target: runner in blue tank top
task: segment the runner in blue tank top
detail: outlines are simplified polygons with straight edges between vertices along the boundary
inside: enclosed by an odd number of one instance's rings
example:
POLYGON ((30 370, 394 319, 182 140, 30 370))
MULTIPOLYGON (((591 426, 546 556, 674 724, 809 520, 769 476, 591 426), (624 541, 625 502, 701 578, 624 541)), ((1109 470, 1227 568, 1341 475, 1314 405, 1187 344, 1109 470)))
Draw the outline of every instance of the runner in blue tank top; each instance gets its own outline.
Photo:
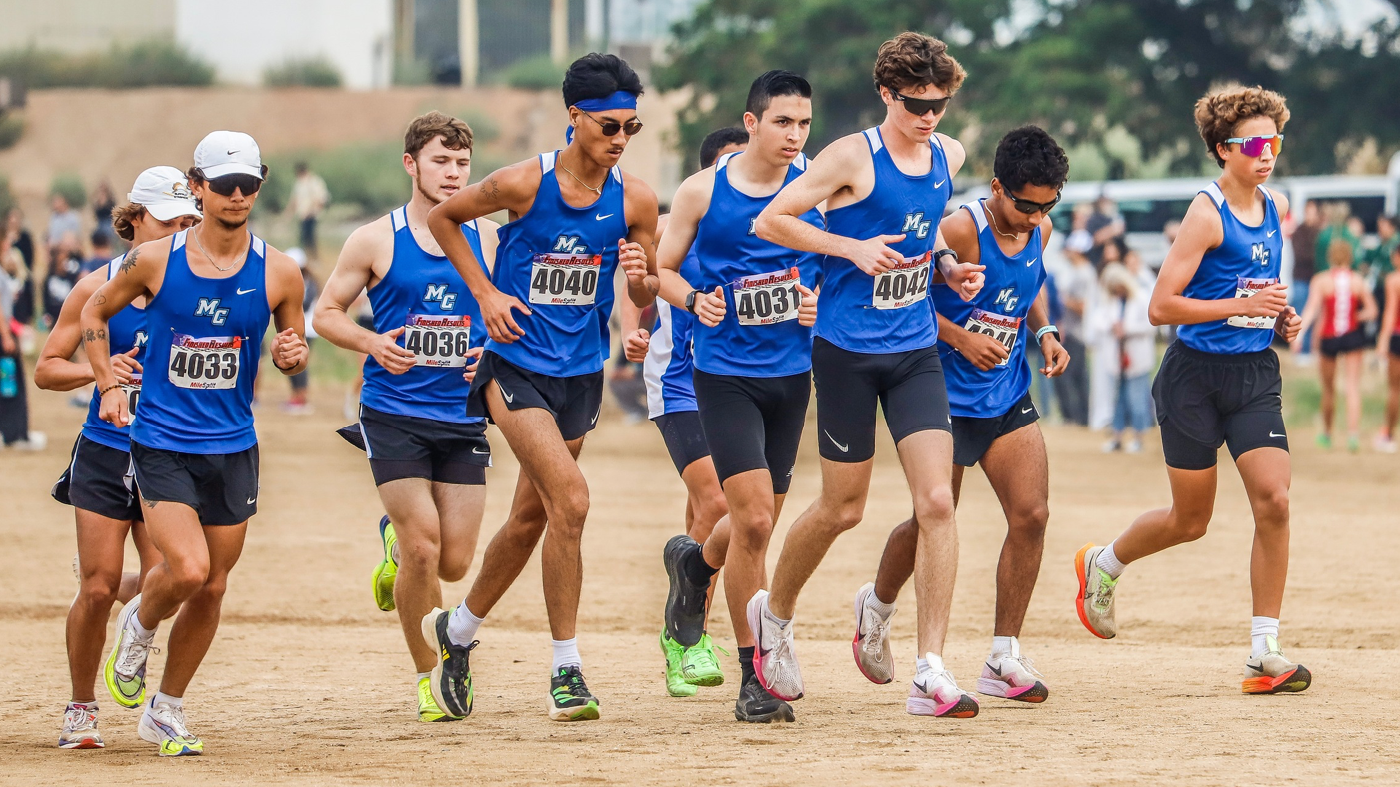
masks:
MULTIPOLYGON (((427 226, 428 211, 465 187, 470 179, 473 133, 464 121, 433 111, 411 121, 406 132, 402 163, 413 184, 410 202, 351 234, 316 306, 314 328, 334 344, 366 355, 359 424, 341 431, 364 448, 385 512, 377 528, 382 554, 371 579, 375 602, 382 611, 396 611, 418 675, 430 672, 438 660, 420 632, 423 617, 442 602, 440 580, 457 581, 465 576, 475 551, 486 496, 485 479, 491 456, 483 418, 466 414, 470 381, 486 337, 478 304, 461 276, 442 252, 427 226), (361 327, 348 312, 366 288, 373 312, 373 330, 361 327)), ((459 227, 479 265, 494 258, 497 224, 482 217, 459 227)), ((426 677, 419 680, 415 698, 420 722, 449 721, 466 714, 449 714, 435 703, 426 677)))
POLYGON ((483 566, 466 599, 450 612, 435 610, 423 619, 423 635, 439 658, 430 682, 435 701, 448 714, 465 715, 472 699, 468 657, 479 626, 516 577, 543 535, 542 562, 553 644, 549 716, 560 721, 598 719, 599 703, 585 685, 575 636, 581 577, 580 541, 588 508, 588 486, 575 459, 599 415, 615 272, 623 269, 628 297, 639 306, 649 305, 656 294, 654 239, 658 210, 656 196, 647 185, 617 166, 630 138, 641 130, 635 103, 643 88, 635 72, 616 56, 594 53, 573 62, 566 73, 562 90, 571 121, 568 147, 499 170, 430 211, 430 230, 480 304, 489 339, 474 379, 470 413, 487 415, 499 428, 522 466, 510 517, 488 547, 483 566), (508 211, 492 273, 488 278, 460 230, 461 224, 501 210, 508 211))
MULTIPOLYGON (((1282 95, 1261 88, 1232 85, 1210 91, 1195 104, 1195 121, 1207 148, 1222 171, 1221 177, 1197 194, 1164 261, 1149 306, 1152 323, 1179 325, 1178 340, 1166 350, 1153 390, 1172 495, 1172 506, 1143 513, 1107 547, 1085 545, 1074 558, 1079 587, 1075 607, 1084 626, 1101 639, 1116 636, 1114 592, 1126 564, 1204 535, 1211 519, 1217 485, 1217 451, 1227 444, 1240 474, 1255 518, 1251 573, 1252 600, 1251 653, 1243 670, 1242 691, 1252 694, 1304 691, 1312 682, 1309 670, 1284 658, 1279 643, 1279 618, 1288 569, 1290 460, 1281 404, 1281 380, 1278 357, 1270 347, 1275 335, 1292 342, 1300 332, 1302 318, 1287 304, 1286 287, 1279 279, 1282 247, 1281 217, 1289 212, 1286 197, 1264 186, 1276 165, 1289 112, 1282 95)), ((1238 617, 1241 609, 1219 607, 1215 619, 1238 617)))
POLYGON ((275 319, 278 331, 270 346, 271 363, 288 376, 304 370, 308 357, 302 313, 303 280, 296 262, 250 233, 246 224, 266 172, 256 142, 246 134, 219 130, 208 135, 195 150, 190 180, 195 199, 202 200, 205 221, 196 227, 131 250, 112 279, 101 285, 82 311, 81 324, 101 401, 100 417, 118 427, 132 424, 129 402, 110 361, 109 321, 137 298, 145 297, 148 336, 139 411, 131 432, 132 461, 146 522, 154 534, 164 560, 148 574, 140 594, 124 607, 118 620, 117 640, 104 668, 104 679, 116 702, 128 708, 143 704, 147 660, 158 623, 180 608, 180 623, 170 636, 160 689, 147 705, 137 729, 142 738, 159 746, 162 757, 200 754, 204 744, 185 727, 181 699, 216 631, 228 573, 236 562, 258 499, 258 450, 251 409, 254 382, 269 321, 275 319))
MULTIPOLYGON (((966 204, 943 222, 944 237, 961 260, 984 266, 985 284, 975 298, 965 302, 942 283, 934 285, 930 293, 939 320, 939 344, 952 416, 953 454, 952 490, 958 500, 965 469, 979 463, 1007 514, 1007 533, 998 563, 996 608, 992 646, 976 687, 981 694, 1032 703, 1043 702, 1050 695, 1045 683, 1022 654, 1018 639, 1040 566, 1048 514, 1048 463, 1037 412, 1029 394, 1031 370, 1026 360, 1027 345, 1035 341, 1044 360, 1039 369, 1046 377, 1057 377, 1070 362, 1039 296, 1045 277, 1043 253, 1053 228, 1048 213, 1057 202, 1068 175, 1068 157, 1048 133, 1033 125, 1011 131, 997 145, 990 197, 966 204)), ((914 571, 919 528, 912 518, 896 527, 888 540, 864 615, 889 623, 878 609, 893 605, 899 591, 914 571)), ((866 676, 880 674, 882 648, 855 648, 856 661, 866 676)))
MULTIPOLYGON (((957 262, 937 228, 965 153, 958 141, 934 132, 965 73, 943 42, 908 31, 881 45, 873 75, 887 114, 879 127, 832 142, 759 216, 756 228, 759 236, 790 248, 827 255, 812 357, 823 492, 789 530, 771 588, 754 594, 747 611, 757 648, 755 665, 762 685, 779 698, 800 698, 804 690, 792 643, 791 620, 799 591, 839 533, 857 524, 863 515, 873 464, 877 402, 882 407, 912 491, 920 529, 917 588, 921 609, 919 639, 921 674, 912 687, 907 709, 915 714, 975 716, 977 705, 942 668, 941 658, 957 554, 950 481, 952 453, 951 427, 931 308, 925 300, 936 269, 964 298, 974 297, 982 283, 979 266, 957 262), (828 229, 813 226, 800 217, 825 201, 828 229)), ((876 678, 888 682, 888 669, 876 678)))
MULTIPOLYGON (((99 748, 104 745, 97 727, 97 707, 93 690, 113 600, 125 603, 135 596, 145 575, 161 558, 146 532, 131 470, 129 427, 117 427, 100 419, 100 397, 94 392, 84 426, 73 447, 72 459, 52 491, 54 498, 75 508, 78 553, 74 564, 82 587, 68 613, 67 636, 72 692, 59 739, 60 748, 99 748), (123 547, 128 531, 139 553, 139 571, 123 573, 123 547)), ((169 236, 192 225, 200 215, 184 173, 174 167, 152 167, 137 177, 126 204, 114 211, 113 228, 117 235, 135 246, 169 236)), ((71 361, 81 342, 80 312, 91 295, 120 269, 124 254, 80 280, 69 294, 43 348, 35 370, 35 384, 42 389, 68 391, 94 382, 91 364, 71 361)), ((120 310, 108 323, 113 368, 128 397, 133 413, 139 394, 147 334, 143 299, 120 310)))

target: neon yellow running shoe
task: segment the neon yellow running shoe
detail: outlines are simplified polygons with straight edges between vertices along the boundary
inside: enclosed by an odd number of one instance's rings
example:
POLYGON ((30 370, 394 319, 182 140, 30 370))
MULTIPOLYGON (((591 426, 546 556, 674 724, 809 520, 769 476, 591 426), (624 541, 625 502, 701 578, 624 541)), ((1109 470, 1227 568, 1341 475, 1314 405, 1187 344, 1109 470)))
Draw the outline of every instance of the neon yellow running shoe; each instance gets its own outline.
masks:
POLYGON ((724 676, 717 656, 715 653, 716 647, 708 634, 704 634, 695 645, 685 649, 681 661, 681 670, 687 685, 712 687, 724 684, 724 676))
POLYGON ((141 707, 145 699, 145 681, 147 662, 150 651, 154 649, 154 632, 144 638, 137 635, 133 622, 142 597, 138 595, 124 606, 119 615, 116 628, 117 639, 104 665, 103 674, 104 682, 115 701, 123 707, 130 709, 141 707))
POLYGON ((142 739, 159 746, 159 756, 164 757, 203 755, 204 748, 202 740, 190 733, 185 725, 182 708, 168 703, 151 703, 144 711, 138 725, 138 734, 142 739))
POLYGON ((418 721, 423 722, 444 722, 458 720, 458 717, 454 717, 441 710, 432 694, 430 677, 422 677, 418 683, 418 721))
POLYGON ((675 697, 685 697, 694 696, 697 692, 696 687, 688 683, 682 673, 682 659, 685 649, 677 642, 668 636, 664 628, 660 635, 660 646, 666 660, 665 676, 668 695, 675 697))
POLYGON ((388 516, 384 515, 379 522, 379 529, 384 552, 383 559, 374 570, 372 584, 375 602, 379 609, 386 612, 395 610, 394 588, 398 566, 393 556, 393 549, 397 540, 394 528, 388 516))

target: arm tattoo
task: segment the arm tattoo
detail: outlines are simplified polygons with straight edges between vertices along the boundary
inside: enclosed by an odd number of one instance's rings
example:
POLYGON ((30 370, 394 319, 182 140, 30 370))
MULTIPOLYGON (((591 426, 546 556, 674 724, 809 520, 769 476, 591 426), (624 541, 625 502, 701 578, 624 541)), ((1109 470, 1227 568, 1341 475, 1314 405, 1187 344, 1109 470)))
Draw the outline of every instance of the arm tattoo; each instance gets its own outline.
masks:
POLYGON ((481 182, 481 193, 493 201, 499 199, 499 186, 496 179, 493 177, 481 182))
POLYGON ((104 305, 108 301, 104 295, 99 288, 95 295, 95 302, 99 305, 104 305))
POLYGON ((99 340, 106 341, 108 337, 105 329, 98 329, 95 331, 91 329, 84 329, 83 336, 83 341, 85 344, 94 342, 99 340))
POLYGON ((129 273, 136 265, 139 253, 139 247, 134 247, 124 258, 119 267, 120 273, 129 273))

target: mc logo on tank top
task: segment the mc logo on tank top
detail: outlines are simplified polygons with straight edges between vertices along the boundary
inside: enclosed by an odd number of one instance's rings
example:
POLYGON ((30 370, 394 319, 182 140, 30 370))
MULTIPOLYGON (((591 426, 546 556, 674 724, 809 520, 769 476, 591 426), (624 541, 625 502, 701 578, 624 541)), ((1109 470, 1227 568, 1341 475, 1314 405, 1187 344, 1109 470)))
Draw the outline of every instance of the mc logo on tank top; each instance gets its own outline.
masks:
POLYGON ((1008 287, 999 292, 994 302, 996 306, 1001 306, 1007 314, 1014 312, 1019 301, 1019 296, 1013 295, 1015 287, 1008 287))
POLYGON ((447 291, 448 283, 434 283, 427 285, 423 301, 426 303, 437 303, 443 311, 450 311, 454 308, 457 295, 456 293, 451 293, 447 291))
POLYGON ((1264 242, 1253 243, 1251 249, 1251 261, 1258 261, 1260 265, 1265 267, 1269 264, 1271 255, 1264 242))
POLYGON ((904 219, 902 232, 907 234, 912 232, 917 239, 926 239, 929 233, 932 222, 924 219, 924 211, 907 213, 904 219))
POLYGON ((137 330, 134 335, 133 349, 139 349, 145 347, 148 342, 148 333, 144 330, 137 330))
POLYGON ((221 298, 201 298, 198 301, 195 317, 209 317, 213 325, 220 326, 225 324, 230 312, 229 308, 220 307, 221 298))
POLYGON ((580 236, 576 235, 560 235, 557 239, 553 248, 553 253, 572 254, 581 254, 587 251, 586 246, 579 243, 580 236))

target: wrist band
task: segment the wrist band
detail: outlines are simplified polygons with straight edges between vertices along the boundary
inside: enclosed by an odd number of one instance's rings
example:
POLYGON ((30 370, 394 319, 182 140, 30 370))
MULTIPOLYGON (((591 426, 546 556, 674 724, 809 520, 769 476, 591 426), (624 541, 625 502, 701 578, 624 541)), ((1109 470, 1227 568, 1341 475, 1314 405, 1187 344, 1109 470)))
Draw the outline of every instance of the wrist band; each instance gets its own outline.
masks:
POLYGON ((289 367, 282 367, 276 363, 275 358, 272 360, 274 367, 281 371, 285 373, 296 366, 296 363, 289 367))
POLYGON ((1044 335, 1048 333, 1058 333, 1058 328, 1053 324, 1049 324, 1044 326, 1036 331, 1036 338, 1038 342, 1044 335))
POLYGON ((112 390, 117 389, 121 387, 121 383, 115 383, 111 385, 101 389, 98 391, 99 398, 105 395, 105 393, 112 390))

